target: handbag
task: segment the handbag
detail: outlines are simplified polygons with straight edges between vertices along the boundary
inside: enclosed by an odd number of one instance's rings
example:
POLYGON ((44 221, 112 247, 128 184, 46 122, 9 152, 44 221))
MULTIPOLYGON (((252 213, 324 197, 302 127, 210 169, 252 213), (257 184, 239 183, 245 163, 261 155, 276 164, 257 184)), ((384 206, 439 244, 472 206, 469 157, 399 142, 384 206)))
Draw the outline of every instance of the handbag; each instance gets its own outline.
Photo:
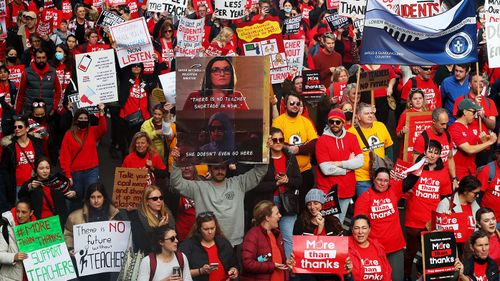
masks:
POLYGON ((142 251, 134 252, 132 248, 129 248, 125 253, 122 264, 121 270, 117 279, 117 281, 136 281, 138 278, 140 265, 144 255, 142 251))
POLYGON ((283 214, 299 214, 299 189, 292 190, 288 190, 288 192, 285 188, 285 192, 282 191, 280 187, 278 187, 280 203, 281 203, 281 208, 280 212, 283 214))
POLYGON ((136 126, 142 124, 144 121, 141 111, 139 107, 138 111, 126 116, 125 117, 124 119, 132 126, 136 126))
POLYGON ((390 170, 392 170, 394 166, 393 162, 390 158, 386 156, 383 158, 377 155, 370 147, 367 140, 359 126, 354 126, 357 131, 366 148, 370 150, 369 153, 369 174, 372 179, 374 175, 376 170, 382 167, 384 167, 390 170))

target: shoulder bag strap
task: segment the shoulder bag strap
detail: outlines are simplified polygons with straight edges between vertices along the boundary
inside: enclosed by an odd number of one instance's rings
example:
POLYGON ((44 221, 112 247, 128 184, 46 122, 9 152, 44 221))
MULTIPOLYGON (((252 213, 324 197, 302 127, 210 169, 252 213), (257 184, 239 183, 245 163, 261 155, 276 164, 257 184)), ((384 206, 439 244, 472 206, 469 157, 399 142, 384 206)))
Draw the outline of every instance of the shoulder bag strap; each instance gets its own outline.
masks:
POLYGON ((44 191, 42 190, 41 190, 43 198, 44 198, 50 211, 55 215, 56 215, 55 209, 54 208, 50 203, 44 191))
POLYGON ((84 138, 81 145, 79 149, 75 155, 72 159, 70 164, 70 168, 80 153, 83 149, 84 145, 88 135, 88 132, 89 128, 87 128, 87 130, 84 136, 84 138))
POLYGON ((355 128, 357 131, 361 139, 365 145, 368 150, 370 150, 370 147, 367 140, 359 126, 355 126, 355 128))

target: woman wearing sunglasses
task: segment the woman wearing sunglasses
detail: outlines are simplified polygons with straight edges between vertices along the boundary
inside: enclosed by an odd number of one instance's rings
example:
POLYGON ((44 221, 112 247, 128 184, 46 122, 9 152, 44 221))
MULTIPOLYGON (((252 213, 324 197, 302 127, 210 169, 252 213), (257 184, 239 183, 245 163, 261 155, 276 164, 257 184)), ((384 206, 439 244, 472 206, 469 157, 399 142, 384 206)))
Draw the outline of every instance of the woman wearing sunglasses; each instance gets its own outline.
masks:
POLYGON ((174 229, 175 223, 172 214, 164 202, 164 198, 160 189, 156 186, 149 186, 144 191, 141 203, 139 204, 138 209, 128 212, 128 216, 131 222, 132 235, 135 252, 142 251, 144 255, 148 255, 152 251, 155 244, 152 240, 152 236, 154 228, 168 224, 170 228, 174 229))
POLYGON ((191 271, 191 275, 195 281, 202 281, 236 279, 239 273, 237 266, 237 260, 230 242, 224 236, 217 220, 213 212, 207 211, 198 215, 190 237, 180 245, 180 250, 185 253, 188 259, 191 271))
MULTIPOLYGON (((209 134, 210 138, 210 142, 200 147, 200 151, 205 152, 232 152, 235 148, 235 135, 233 125, 234 127, 234 120, 231 120, 229 116, 222 112, 218 112, 210 116, 208 123, 209 134)), ((223 156, 224 160, 227 160, 228 157, 223 156)))
POLYGON ((154 229, 153 236, 153 251, 142 259, 139 272, 138 281, 192 281, 187 256, 178 250, 178 241, 176 233, 174 229, 167 225, 163 225, 154 229))
POLYGON ((6 182, 6 190, 5 194, 8 203, 13 206, 16 200, 18 192, 23 184, 31 178, 35 170, 35 164, 36 160, 43 156, 42 144, 42 140, 39 139, 28 134, 29 128, 28 118, 24 116, 19 116, 14 118, 14 134, 4 137, 1 142, 3 147, 2 156, 2 162, 5 167, 8 176, 5 178, 6 182))
POLYGON ((283 149, 285 144, 285 140, 282 130, 274 127, 270 128, 270 137, 268 143, 271 155, 267 173, 256 188, 248 192, 246 196, 247 209, 249 210, 259 202, 263 200, 268 200, 275 203, 278 207, 282 216, 279 223, 285 245, 285 251, 288 258, 291 254, 292 250, 292 238, 293 226, 297 217, 298 211, 298 189, 301 187, 302 179, 296 158, 294 155, 283 149))

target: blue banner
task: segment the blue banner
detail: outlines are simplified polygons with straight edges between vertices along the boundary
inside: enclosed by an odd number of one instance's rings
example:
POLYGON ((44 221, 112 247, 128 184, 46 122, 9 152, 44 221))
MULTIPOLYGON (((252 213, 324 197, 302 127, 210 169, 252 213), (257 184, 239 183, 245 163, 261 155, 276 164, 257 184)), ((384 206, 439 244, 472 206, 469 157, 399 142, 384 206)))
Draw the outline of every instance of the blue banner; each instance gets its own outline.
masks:
POLYGON ((362 64, 386 64, 415 65, 456 64, 473 62, 477 61, 477 49, 475 5, 474 0, 463 0, 449 10, 435 16, 423 18, 404 18, 387 9, 379 0, 368 0, 364 26, 360 60, 362 64))

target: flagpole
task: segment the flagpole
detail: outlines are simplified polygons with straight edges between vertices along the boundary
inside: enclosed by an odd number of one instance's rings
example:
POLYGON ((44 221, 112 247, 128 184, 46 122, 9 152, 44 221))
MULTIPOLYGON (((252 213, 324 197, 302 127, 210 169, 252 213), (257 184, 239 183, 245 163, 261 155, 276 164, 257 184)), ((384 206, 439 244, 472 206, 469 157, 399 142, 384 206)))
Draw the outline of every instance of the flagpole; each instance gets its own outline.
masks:
MULTIPOLYGON (((354 120, 355 117, 356 119, 356 113, 357 101, 359 89, 360 74, 361 70, 361 65, 359 65, 359 67, 357 71, 356 78, 355 98, 353 109, 353 121, 358 121, 356 120, 358 119, 354 120)), ((356 122, 353 122, 353 125, 356 125, 356 122)))
MULTIPOLYGON (((481 79, 482 79, 482 75, 481 77, 480 75, 479 68, 479 63, 480 62, 476 61, 476 75, 480 76, 481 79)), ((479 134, 482 130, 482 120, 479 116, 478 120, 479 118, 479 134)), ((478 81, 477 86, 477 91, 478 95, 482 94, 479 92, 480 86, 480 81, 478 81)), ((481 97, 481 99, 484 98, 486 97, 481 97)))

